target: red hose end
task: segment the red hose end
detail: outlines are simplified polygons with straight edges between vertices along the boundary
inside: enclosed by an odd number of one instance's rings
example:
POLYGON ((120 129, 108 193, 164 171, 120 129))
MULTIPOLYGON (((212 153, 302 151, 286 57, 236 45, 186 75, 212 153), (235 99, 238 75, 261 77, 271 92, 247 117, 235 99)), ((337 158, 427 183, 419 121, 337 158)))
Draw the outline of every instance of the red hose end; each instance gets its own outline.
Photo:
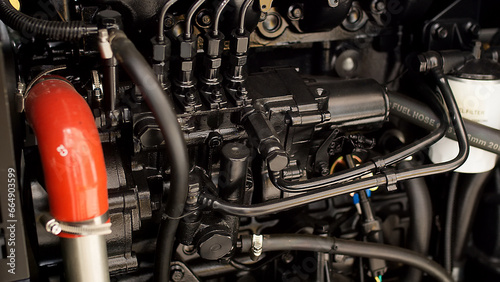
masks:
POLYGON ((25 108, 28 121, 31 125, 36 135, 44 172, 46 189, 48 193, 51 214, 56 220, 66 222, 80 222, 90 220, 103 215, 108 211, 108 203, 106 171, 101 143, 92 112, 83 97, 75 90, 71 84, 62 77, 50 76, 35 84, 29 91, 25 108))

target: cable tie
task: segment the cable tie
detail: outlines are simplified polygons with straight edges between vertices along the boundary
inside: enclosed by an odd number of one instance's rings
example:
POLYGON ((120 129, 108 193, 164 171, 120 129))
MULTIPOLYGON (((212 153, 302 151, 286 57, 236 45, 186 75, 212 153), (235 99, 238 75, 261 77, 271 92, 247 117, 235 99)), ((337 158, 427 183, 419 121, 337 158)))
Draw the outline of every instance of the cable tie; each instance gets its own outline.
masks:
POLYGON ((165 214, 163 215, 162 219, 166 219, 179 220, 183 218, 193 214, 197 212, 197 210, 193 210, 178 217, 172 217, 165 214))
POLYGON ((396 191, 397 189, 397 181, 398 183, 397 175, 394 169, 386 169, 380 172, 385 176, 386 180, 386 186, 388 191, 396 191))
POLYGON ((375 165, 375 169, 380 172, 381 171, 387 166, 387 164, 384 158, 375 158, 371 160, 374 164, 375 165))

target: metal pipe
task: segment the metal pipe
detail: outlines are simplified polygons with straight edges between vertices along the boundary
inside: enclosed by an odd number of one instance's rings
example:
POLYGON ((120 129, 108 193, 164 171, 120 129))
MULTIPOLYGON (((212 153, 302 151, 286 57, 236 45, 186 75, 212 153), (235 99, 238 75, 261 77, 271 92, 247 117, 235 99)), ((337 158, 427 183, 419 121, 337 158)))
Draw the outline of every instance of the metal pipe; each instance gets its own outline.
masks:
POLYGON ((158 41, 159 43, 163 43, 164 39, 164 23, 166 14, 170 7, 178 1, 179 0, 170 0, 166 2, 161 11, 160 14, 158 34, 158 41))
POLYGON ((219 23, 222 12, 229 2, 229 0, 222 0, 218 6, 215 16, 214 20, 213 33, 214 36, 218 36, 219 30, 219 23))
POLYGON ((199 0, 192 5, 186 17, 186 22, 184 38, 187 40, 191 39, 192 34, 191 27, 192 19, 194 15, 194 14, 205 1, 206 0, 199 0))
POLYGON ((243 5, 240 11, 239 27, 238 32, 241 36, 242 35, 245 33, 245 19, 247 11, 249 7, 253 2, 253 0, 246 0, 243 5))
POLYGON ((77 282, 100 281, 110 281, 109 277, 108 262, 105 237, 102 235, 92 235, 90 236, 86 236, 74 238, 61 238, 62 253, 67 281, 77 282))
POLYGON ((106 109, 112 112, 116 109, 117 89, 117 67, 118 63, 115 57, 110 58, 112 59, 107 59, 104 61, 103 82, 104 94, 104 98, 106 106, 106 109))

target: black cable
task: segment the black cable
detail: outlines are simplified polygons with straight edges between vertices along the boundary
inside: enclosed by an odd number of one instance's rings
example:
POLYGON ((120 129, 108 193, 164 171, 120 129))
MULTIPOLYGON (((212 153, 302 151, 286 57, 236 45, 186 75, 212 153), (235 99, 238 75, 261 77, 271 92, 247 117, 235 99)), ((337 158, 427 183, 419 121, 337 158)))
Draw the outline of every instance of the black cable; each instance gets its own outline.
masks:
POLYGON ((328 230, 329 230, 328 234, 329 236, 333 236, 337 228, 338 228, 349 219, 353 216, 357 214, 357 210, 354 208, 352 208, 342 214, 339 218, 335 219, 332 220, 332 222, 329 226, 328 230))
POLYGON ((189 162, 185 140, 173 109, 174 108, 167 95, 162 88, 148 63, 122 31, 112 31, 110 35, 110 41, 113 52, 118 61, 136 84, 138 85, 145 100, 152 111, 165 139, 166 155, 171 164, 171 183, 165 210, 167 216, 163 217, 160 227, 160 232, 157 240, 154 277, 158 281, 169 281, 170 263, 177 227, 179 222, 179 218, 183 213, 188 191, 189 162))
POLYGON ((50 21, 34 18, 26 15, 18 11, 12 6, 8 0, 0 0, 0 19, 7 25, 13 29, 19 31, 23 35, 28 35, 41 36, 57 40, 69 41, 76 40, 88 35, 97 34, 97 27, 94 25, 87 25, 80 21, 63 22, 55 21, 50 21))
POLYGON ((232 215, 248 217, 253 217, 277 213, 325 199, 378 186, 382 186, 386 184, 387 180, 385 175, 378 175, 371 177, 352 181, 346 184, 342 183, 319 189, 307 193, 258 204, 250 205, 249 206, 226 202, 218 198, 217 196, 206 193, 201 193, 199 200, 201 207, 210 207, 223 213, 232 215))
POLYGON ((449 274, 452 270, 452 238, 453 222, 454 212, 456 193, 458 185, 459 177, 459 173, 454 173, 451 177, 449 188, 448 199, 447 203, 445 223, 444 238, 444 262, 445 268, 449 274))
POLYGON ((455 224, 454 233, 453 231, 455 245, 453 255, 453 262, 460 262, 463 258, 473 219, 479 203, 479 198, 491 174, 491 171, 483 173, 462 175, 463 181, 462 180, 457 195, 457 202, 456 206, 461 208, 457 210, 457 215, 454 219, 455 224))
MULTIPOLYGON (((400 183, 407 189, 405 189, 408 196, 408 207, 410 215, 410 224, 408 234, 408 248, 417 252, 423 255, 427 255, 430 242, 432 223, 432 206, 430 194, 426 182, 424 178, 414 178, 400 183)), ((422 272, 415 268, 410 268, 405 275, 403 281, 412 282, 417 282, 422 280, 422 272)), ((411 162, 401 162, 398 166, 398 168, 410 168, 416 166, 411 162)))
MULTIPOLYGON (((398 93, 392 92, 389 93, 390 103, 390 114, 398 117, 411 123, 428 130, 434 130, 439 125, 440 118, 435 115, 428 106, 421 102, 398 93)), ((500 130, 495 129, 466 119, 464 119, 465 127, 468 134, 470 136, 469 141, 470 145, 496 154, 500 154, 500 130)), ((456 140, 456 136, 452 127, 446 133, 446 137, 456 140)))
MULTIPOLYGON (((325 237, 313 235, 283 234, 273 234, 271 235, 264 235, 262 250, 263 252, 276 251, 286 251, 290 250, 301 251, 325 252, 335 254, 342 254, 350 256, 380 259, 404 263, 422 270, 440 281, 453 281, 452 279, 440 265, 426 257, 413 251, 394 246, 382 244, 366 242, 347 240, 329 237, 325 237)), ((242 251, 247 252, 251 250, 252 245, 250 236, 242 236, 242 251)))

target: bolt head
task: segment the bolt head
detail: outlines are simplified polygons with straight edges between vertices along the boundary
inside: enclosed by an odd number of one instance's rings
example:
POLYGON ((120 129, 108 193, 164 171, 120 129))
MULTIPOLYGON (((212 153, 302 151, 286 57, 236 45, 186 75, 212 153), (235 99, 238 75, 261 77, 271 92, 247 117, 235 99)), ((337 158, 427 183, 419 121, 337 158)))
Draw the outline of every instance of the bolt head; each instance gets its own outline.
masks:
POLYGON ((339 4, 339 0, 328 0, 328 5, 333 8, 337 7, 339 4))
POLYGON ((55 235, 56 235, 60 234, 62 230, 59 224, 55 222, 54 221, 51 225, 50 223, 48 227, 47 225, 47 231, 55 235))
POLYGON ((202 18, 202 23, 205 25, 210 25, 211 21, 211 17, 208 15, 204 15, 202 18))
POLYGON ((382 1, 380 1, 376 3, 376 7, 377 11, 383 11, 386 7, 385 3, 382 1))
POLYGON ((286 153, 279 150, 271 152, 267 158, 268 168, 272 171, 280 171, 284 169, 288 164, 288 157, 286 153))
POLYGON ((182 277, 183 279, 184 274, 181 270, 175 269, 177 270, 173 270, 172 275, 172 280, 175 281, 181 281, 182 277))
POLYGON ((170 28, 174 26, 175 22, 174 18, 170 15, 167 15, 165 19, 164 24, 165 28, 169 29, 170 28))
POLYGON ((293 7, 292 13, 291 13, 294 18, 298 19, 302 17, 302 9, 299 7, 295 7, 294 9, 293 7))
POLYGON ((437 33, 439 38, 444 39, 448 37, 448 30, 446 28, 442 27, 440 27, 439 29, 438 27, 437 33))

